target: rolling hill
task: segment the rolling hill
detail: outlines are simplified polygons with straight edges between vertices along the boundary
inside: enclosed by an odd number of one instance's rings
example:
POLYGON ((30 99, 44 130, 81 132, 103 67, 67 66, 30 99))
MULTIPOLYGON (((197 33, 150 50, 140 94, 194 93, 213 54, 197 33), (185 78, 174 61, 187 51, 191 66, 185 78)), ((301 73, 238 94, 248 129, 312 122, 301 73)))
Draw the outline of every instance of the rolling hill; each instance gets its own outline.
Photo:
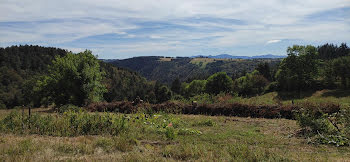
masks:
POLYGON ((200 55, 190 57, 192 58, 207 58, 224 59, 259 59, 257 58, 264 59, 271 59, 280 58, 284 58, 287 56, 279 55, 268 54, 264 55, 250 56, 238 56, 227 54, 220 54, 215 56, 209 55, 210 56, 200 55))
MULTIPOLYGON (((63 49, 28 45, 22 46, 13 46, 4 48, 0 48, 0 108, 10 108, 24 104, 27 98, 24 94, 26 83, 35 82, 38 77, 48 73, 48 67, 57 56, 65 56, 68 51, 63 49)), ((104 99, 108 101, 129 99, 133 99, 137 96, 145 97, 152 88, 152 84, 135 72, 122 68, 113 67, 111 64, 100 62, 102 72, 103 70, 105 74, 103 81, 109 91, 104 94, 104 99)))
POLYGON ((158 81, 162 83, 169 84, 178 77, 182 81, 189 81, 195 79, 205 79, 209 76, 217 72, 226 72, 230 76, 234 77, 241 76, 243 73, 253 71, 259 63, 268 62, 271 66, 273 68, 282 60, 278 58, 276 59, 239 59, 211 58, 207 58, 199 57, 195 58, 185 57, 176 57, 176 58, 153 56, 146 57, 136 57, 127 59, 110 61, 110 59, 108 62, 118 67, 126 68, 139 73, 143 76, 150 80, 154 80, 158 81))

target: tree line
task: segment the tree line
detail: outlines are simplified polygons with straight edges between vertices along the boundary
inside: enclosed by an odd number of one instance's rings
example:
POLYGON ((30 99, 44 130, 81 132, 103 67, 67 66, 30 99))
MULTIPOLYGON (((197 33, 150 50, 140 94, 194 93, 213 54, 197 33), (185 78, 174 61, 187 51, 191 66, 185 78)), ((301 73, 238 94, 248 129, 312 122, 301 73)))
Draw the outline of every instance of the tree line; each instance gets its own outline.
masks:
POLYGON ((11 108, 22 105, 35 107, 52 105, 53 104, 57 106, 67 104, 72 104, 80 106, 88 104, 92 102, 105 101, 109 102, 113 101, 128 100, 133 100, 138 96, 150 102, 156 103, 164 100, 168 96, 160 93, 169 94, 170 90, 162 85, 158 85, 154 82, 148 81, 137 73, 123 68, 116 67, 110 64, 101 61, 88 50, 80 53, 74 53, 61 49, 57 48, 28 45, 22 45, 0 48, 0 108, 11 108))
POLYGON ((316 47, 309 45, 305 46, 295 45, 287 48, 287 55, 275 69, 270 67, 270 65, 266 62, 258 64, 253 72, 243 74, 239 77, 231 76, 230 78, 226 73, 222 72, 217 73, 204 80, 194 80, 190 82, 185 82, 181 83, 179 78, 173 81, 172 85, 171 85, 173 92, 187 98, 205 93, 212 94, 217 94, 221 92, 228 93, 234 93, 243 96, 251 96, 273 91, 280 91, 297 92, 313 90, 330 89, 350 89, 350 49, 344 42, 339 46, 331 44, 326 44, 316 47))
POLYGON ((144 100, 153 103, 159 103, 174 99, 189 98, 197 95, 206 94, 216 95, 220 93, 230 93, 242 96, 251 96, 273 91, 293 91, 297 92, 324 89, 350 89, 350 48, 343 42, 340 46, 329 44, 316 47, 310 45, 304 46, 295 45, 287 49, 288 56, 280 62, 279 66, 272 66, 267 62, 261 62, 255 66, 255 70, 249 73, 245 72, 239 75, 229 75, 225 72, 218 72, 204 79, 189 80, 184 76, 176 78, 169 87, 158 81, 148 81, 137 73, 101 61, 88 50, 78 53, 74 53, 57 48, 34 46, 14 46, 0 49, 0 108, 10 108, 23 105, 38 107, 51 105, 60 106, 67 104, 82 106, 95 102, 105 101, 109 102, 125 100, 132 101, 138 96, 144 100))

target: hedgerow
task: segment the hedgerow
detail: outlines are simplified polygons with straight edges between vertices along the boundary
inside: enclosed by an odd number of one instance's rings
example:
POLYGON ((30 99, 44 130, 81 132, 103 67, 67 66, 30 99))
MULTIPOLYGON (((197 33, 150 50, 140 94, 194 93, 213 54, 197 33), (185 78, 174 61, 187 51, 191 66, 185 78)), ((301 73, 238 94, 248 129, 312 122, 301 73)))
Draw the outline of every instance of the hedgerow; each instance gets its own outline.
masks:
MULTIPOLYGON (((113 112, 132 113, 140 110, 144 110, 158 112, 174 113, 179 114, 196 114, 213 115, 236 116, 243 117, 266 118, 279 118, 294 119, 294 111, 296 111, 303 107, 302 105, 286 105, 282 106, 276 105, 252 105, 236 103, 225 103, 203 104, 188 104, 180 102, 167 102, 160 104, 150 104, 146 103, 134 105, 130 102, 122 101, 124 102, 120 102, 104 103, 106 102, 90 104, 86 108, 90 111, 97 111, 102 112, 106 111, 113 112)), ((332 113, 340 111, 340 105, 330 103, 326 104, 319 105, 325 113, 332 113)))

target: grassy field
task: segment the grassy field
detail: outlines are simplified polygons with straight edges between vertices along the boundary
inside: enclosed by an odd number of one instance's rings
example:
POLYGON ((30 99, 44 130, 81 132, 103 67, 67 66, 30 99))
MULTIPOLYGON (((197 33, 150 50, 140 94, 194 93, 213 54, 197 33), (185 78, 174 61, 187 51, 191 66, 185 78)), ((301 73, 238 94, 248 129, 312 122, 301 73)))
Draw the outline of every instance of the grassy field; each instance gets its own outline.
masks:
POLYGON ((350 106, 350 91, 348 90, 321 90, 323 91, 309 92, 304 92, 299 95, 301 96, 294 94, 285 94, 287 93, 278 94, 277 92, 273 92, 269 93, 259 96, 247 98, 237 97, 226 101, 231 102, 235 102, 253 105, 275 105, 282 104, 286 105, 291 104, 293 100, 294 104, 304 103, 308 102, 309 103, 329 103, 340 104, 342 108, 345 108, 350 106))
POLYGON ((164 62, 172 61, 173 58, 169 58, 163 57, 164 58, 159 58, 159 61, 166 61, 164 62))
MULTIPOLYGON (((128 130, 115 136, 105 134, 95 135, 61 136, 55 136, 41 135, 29 133, 16 133, 1 132, 0 141, 0 159, 3 161, 50 161, 54 160, 75 161, 177 161, 181 160, 190 161, 350 161, 350 147, 337 147, 325 145, 320 145, 308 144, 308 140, 296 135, 299 129, 295 120, 247 118, 216 116, 189 115, 153 114, 148 118, 143 118, 148 114, 138 113, 136 114, 119 114, 128 119, 128 130)), ((47 109, 33 109, 34 113, 38 113, 43 116, 54 115, 57 119, 63 116, 47 112, 47 109)), ((8 110, 0 110, 0 119, 2 119, 11 112, 8 110)))
POLYGON ((191 61, 192 64, 195 64, 201 67, 201 68, 205 68, 208 63, 210 63, 215 62, 220 60, 223 61, 227 61, 231 59, 222 59, 206 58, 193 58, 191 61))

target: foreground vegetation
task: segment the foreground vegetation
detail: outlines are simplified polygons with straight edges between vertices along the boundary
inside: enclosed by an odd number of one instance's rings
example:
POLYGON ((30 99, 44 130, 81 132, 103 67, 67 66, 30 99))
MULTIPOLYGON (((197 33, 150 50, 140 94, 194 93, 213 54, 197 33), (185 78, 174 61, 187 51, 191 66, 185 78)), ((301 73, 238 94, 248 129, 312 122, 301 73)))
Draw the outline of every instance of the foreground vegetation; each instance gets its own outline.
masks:
MULTIPOLYGON (((22 113, 12 113, 8 110, 0 110, 2 124, 0 142, 0 158, 4 160, 19 161, 75 160, 88 161, 103 160, 122 161, 154 161, 193 160, 206 161, 211 160, 228 161, 232 160, 245 161, 340 161, 349 160, 350 152, 349 147, 336 147, 327 145, 309 144, 307 139, 298 135, 299 127, 294 120, 278 119, 262 119, 216 116, 188 115, 174 115, 161 113, 141 112, 133 114, 83 113, 66 112, 62 114, 46 113, 47 109, 35 109, 34 113, 37 119, 46 119, 54 115, 53 121, 71 121, 64 125, 57 123, 57 132, 62 126, 67 128, 76 126, 80 127, 93 121, 98 121, 100 117, 104 119, 109 116, 114 116, 109 120, 118 119, 125 119, 125 123, 117 122, 110 122, 116 126, 125 125, 116 135, 107 131, 91 131, 87 133, 80 129, 68 129, 69 134, 46 134, 50 129, 41 130, 40 125, 46 125, 43 121, 30 121, 39 125, 33 125, 30 129, 26 124, 23 128, 21 125, 15 126, 18 130, 10 130, 8 125, 4 127, 4 120, 10 116, 21 120, 22 113), (80 115, 88 116, 83 120, 79 120, 80 115), (74 114, 79 118, 73 118, 74 114), (97 120, 88 120, 92 118, 97 120)), ((104 129, 109 127, 97 128, 104 129)))
MULTIPOLYGON (((349 72, 350 58, 350 48, 345 44, 337 46, 327 44, 316 48, 312 46, 294 46, 287 49, 288 56, 276 67, 267 62, 258 64, 253 72, 228 75, 219 68, 221 60, 206 64, 196 63, 189 63, 186 68, 178 71, 195 73, 195 67, 202 70, 214 67, 209 76, 202 75, 198 80, 182 78, 178 78, 173 81, 170 88, 158 81, 149 81, 130 71, 114 67, 99 60, 88 50, 77 54, 57 49, 34 46, 16 46, 0 49, 0 109, 13 108, 14 111, 0 110, 0 159, 16 161, 55 160, 148 160, 152 161, 173 160, 255 161, 278 161, 311 160, 316 161, 349 160, 350 130, 350 76, 349 72), (51 109, 36 109, 43 111, 27 115, 19 106, 26 107, 51 107, 51 109), (40 55, 29 61, 24 61, 27 53, 33 54, 39 51, 40 55), (42 66, 35 66, 38 62, 42 66), (217 117, 202 116, 208 115, 217 117)), ((172 59, 159 60, 155 57, 157 64, 174 63, 172 59)), ((188 63, 190 58, 182 58, 174 62, 184 61, 188 63)), ((231 66, 225 68, 235 69, 231 66)))

